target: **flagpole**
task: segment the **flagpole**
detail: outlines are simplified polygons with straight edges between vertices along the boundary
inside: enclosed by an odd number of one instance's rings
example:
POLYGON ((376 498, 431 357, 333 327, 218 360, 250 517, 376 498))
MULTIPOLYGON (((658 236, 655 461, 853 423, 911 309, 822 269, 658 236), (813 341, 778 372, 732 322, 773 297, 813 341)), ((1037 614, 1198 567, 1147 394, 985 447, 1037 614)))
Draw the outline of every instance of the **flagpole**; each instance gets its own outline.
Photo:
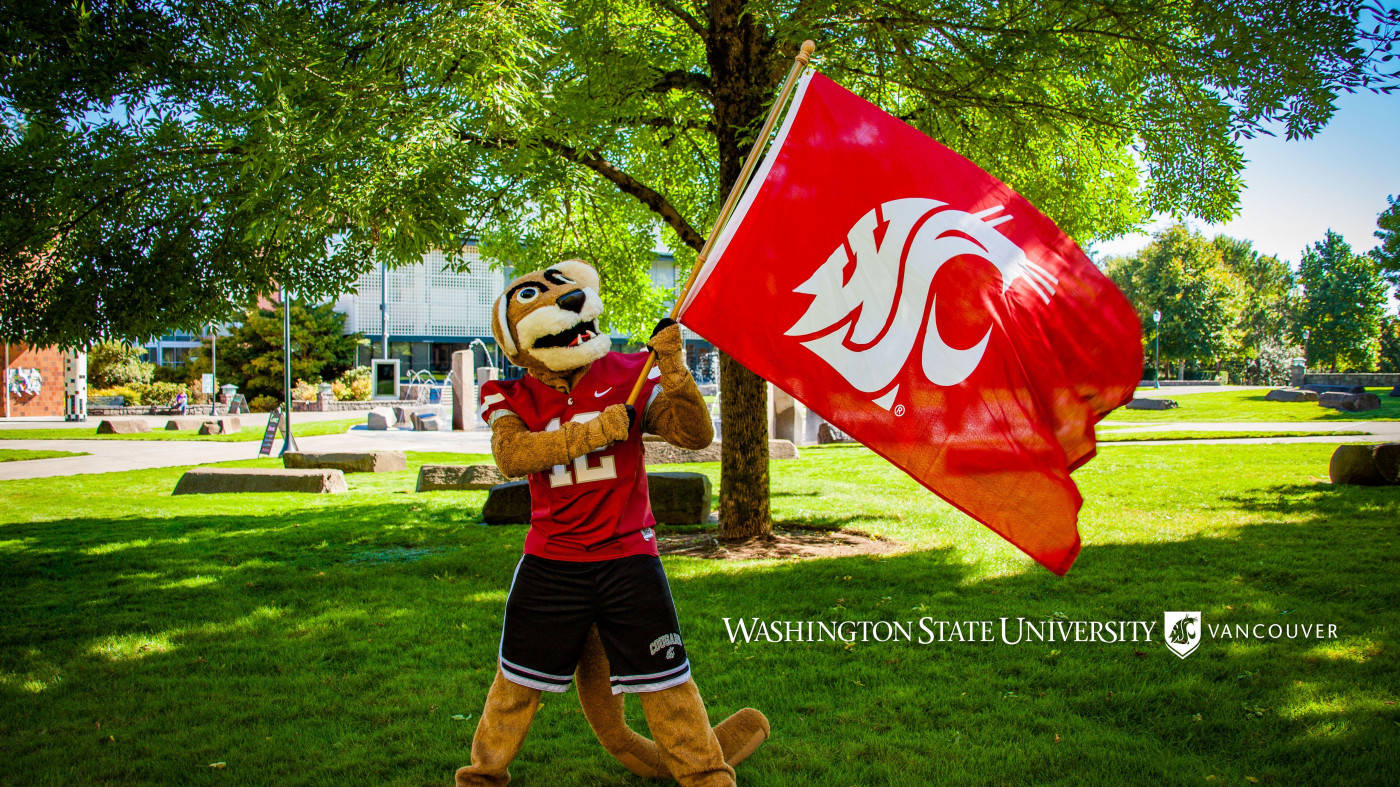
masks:
MULTIPOLYGON (((732 214, 760 158, 760 154, 767 146, 771 132, 801 73, 809 65, 811 56, 815 49, 815 41, 805 40, 801 45, 793 64, 741 169, 740 173, 732 187, 684 285, 672 306, 670 318, 676 319, 679 311, 705 262, 716 238, 732 214)), ((627 405, 635 405, 643 384, 655 363, 655 354, 651 353, 648 357, 627 399, 627 405)))

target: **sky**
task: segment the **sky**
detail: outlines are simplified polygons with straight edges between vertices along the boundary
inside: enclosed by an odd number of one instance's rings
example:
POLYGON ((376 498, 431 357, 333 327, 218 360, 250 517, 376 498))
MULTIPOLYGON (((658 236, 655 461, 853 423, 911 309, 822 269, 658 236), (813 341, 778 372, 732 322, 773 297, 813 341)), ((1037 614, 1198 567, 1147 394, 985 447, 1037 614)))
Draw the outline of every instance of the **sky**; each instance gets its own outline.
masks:
MULTIPOLYGON (((1246 165, 1238 215, 1229 222, 1214 225, 1188 219, 1187 224, 1209 236, 1224 234, 1251 241, 1260 252, 1297 264, 1305 247, 1322 239, 1329 228, 1343 235, 1354 251, 1363 252, 1375 247, 1376 218, 1387 206, 1387 195, 1400 195, 1400 93, 1388 95, 1341 94, 1334 117, 1320 133, 1308 140, 1285 141, 1281 135, 1242 141, 1246 165)), ((1093 253, 1096 258, 1133 253, 1150 242, 1150 232, 1094 244, 1093 253)), ((1173 223, 1165 218, 1148 225, 1150 231, 1173 223)))

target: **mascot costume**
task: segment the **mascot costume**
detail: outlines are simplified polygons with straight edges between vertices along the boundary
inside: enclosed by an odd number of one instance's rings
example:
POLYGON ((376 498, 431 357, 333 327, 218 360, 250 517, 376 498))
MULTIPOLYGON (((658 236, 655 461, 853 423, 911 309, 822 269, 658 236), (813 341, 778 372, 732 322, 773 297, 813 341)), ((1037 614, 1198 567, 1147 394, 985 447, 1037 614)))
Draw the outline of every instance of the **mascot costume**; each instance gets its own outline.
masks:
POLYGON ((712 729, 690 670, 667 580, 659 560, 643 460, 642 431, 653 433, 678 446, 697 449, 711 444, 713 431, 706 405, 684 364, 680 328, 671 320, 662 320, 647 344, 658 362, 642 386, 636 408, 625 403, 647 359, 646 353, 618 354, 595 323, 603 310, 596 271, 581 261, 571 260, 513 280, 494 305, 492 334, 509 359, 529 373, 519 380, 486 383, 482 389, 482 416, 491 427, 493 456, 504 475, 529 478, 533 517, 508 598, 495 677, 472 742, 471 764, 456 771, 456 785, 505 785, 544 691, 565 692, 575 674, 585 716, 604 747, 634 774, 700 786, 735 784, 733 766, 753 752, 768 736, 768 722, 761 712, 746 707, 712 729), (628 729, 623 712, 624 693, 637 693, 655 742, 628 729))

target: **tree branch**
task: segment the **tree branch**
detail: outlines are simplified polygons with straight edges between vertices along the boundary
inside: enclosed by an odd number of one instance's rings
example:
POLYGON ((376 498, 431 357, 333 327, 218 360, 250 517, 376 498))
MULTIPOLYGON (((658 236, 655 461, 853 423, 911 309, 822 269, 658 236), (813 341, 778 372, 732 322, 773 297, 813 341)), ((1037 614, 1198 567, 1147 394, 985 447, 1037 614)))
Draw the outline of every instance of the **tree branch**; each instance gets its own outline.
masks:
POLYGON ((663 93, 673 89, 682 90, 695 90, 707 96, 712 95, 713 85, 709 76, 702 73, 692 72, 681 70, 674 70, 661 75, 658 80, 651 88, 652 92, 663 93))

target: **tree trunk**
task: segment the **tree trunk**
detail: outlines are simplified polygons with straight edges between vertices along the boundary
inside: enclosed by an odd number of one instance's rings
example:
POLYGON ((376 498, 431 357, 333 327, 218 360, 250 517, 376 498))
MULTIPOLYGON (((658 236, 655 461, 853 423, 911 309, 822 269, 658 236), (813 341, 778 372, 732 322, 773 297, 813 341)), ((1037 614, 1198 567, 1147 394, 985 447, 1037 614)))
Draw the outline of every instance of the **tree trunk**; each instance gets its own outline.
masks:
MULTIPOLYGON (((770 35, 744 11, 746 0, 715 0, 706 7, 710 33, 707 39, 707 60, 710 67, 715 117, 715 128, 723 196, 737 180, 755 132, 759 129, 786 67, 772 58, 774 43, 770 35)), ((721 430, 720 539, 743 539, 770 534, 768 428, 766 382, 721 353, 721 430)))
POLYGON ((719 525, 719 537, 723 539, 744 539, 770 534, 768 422, 765 381, 743 367, 726 354, 721 354, 721 471, 719 525))

